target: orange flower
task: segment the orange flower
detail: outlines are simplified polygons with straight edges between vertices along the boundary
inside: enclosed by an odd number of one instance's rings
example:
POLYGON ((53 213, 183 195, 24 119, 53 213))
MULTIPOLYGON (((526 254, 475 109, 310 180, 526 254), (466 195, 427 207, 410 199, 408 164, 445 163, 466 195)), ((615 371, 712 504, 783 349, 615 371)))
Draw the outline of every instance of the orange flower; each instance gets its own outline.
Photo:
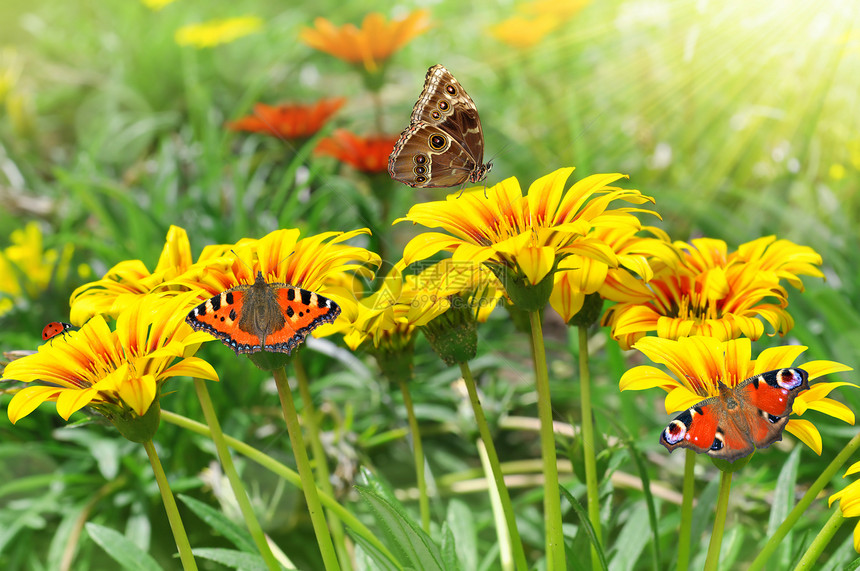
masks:
POLYGON ((371 13, 366 16, 360 29, 352 24, 346 24, 338 28, 324 18, 316 18, 314 28, 306 28, 301 31, 300 38, 311 47, 330 54, 342 60, 352 64, 362 63, 368 72, 377 72, 381 64, 394 53, 414 38, 429 29, 429 13, 426 9, 411 12, 406 18, 386 23, 384 16, 378 13, 371 13))
POLYGON ((284 139, 297 139, 309 137, 317 133, 333 114, 346 103, 346 98, 329 98, 320 100, 312 104, 287 103, 273 106, 262 103, 255 104, 253 114, 227 123, 227 128, 234 131, 242 131, 264 133, 284 139))
POLYGON ((322 139, 316 148, 315 154, 332 156, 344 163, 349 164, 360 171, 368 173, 379 173, 387 170, 389 156, 398 137, 397 135, 374 135, 362 137, 343 129, 337 129, 332 136, 322 139))

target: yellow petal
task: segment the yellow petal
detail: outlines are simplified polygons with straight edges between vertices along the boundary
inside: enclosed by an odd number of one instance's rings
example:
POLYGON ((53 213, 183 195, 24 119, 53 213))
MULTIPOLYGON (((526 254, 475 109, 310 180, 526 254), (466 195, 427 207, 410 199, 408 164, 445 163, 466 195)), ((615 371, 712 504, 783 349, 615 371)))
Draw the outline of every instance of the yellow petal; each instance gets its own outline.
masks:
POLYGON ((858 461, 851 465, 847 470, 843 477, 843 478, 856 473, 860 472, 860 461, 858 461))
POLYGON ((49 399, 53 400, 63 389, 57 387, 35 386, 30 386, 22 389, 16 393, 10 402, 7 408, 7 413, 10 420, 14 425, 20 419, 28 415, 32 412, 42 403, 49 399))
POLYGON ((406 246, 403 253, 403 259, 406 265, 408 265, 416 261, 425 259, 434 255, 440 251, 445 250, 449 251, 458 245, 463 243, 462 240, 444 234, 432 232, 425 232, 413 238, 406 246))
POLYGON ((795 436, 802 442, 812 449, 820 456, 822 452, 822 438, 819 432, 811 422, 803 419, 791 419, 786 426, 784 430, 795 436))
POLYGON ((849 424, 853 425, 855 421, 855 416, 852 410, 842 403, 828 398, 806 403, 807 408, 821 412, 830 416, 841 420, 849 424))
POLYGON ((157 388, 155 376, 149 375, 141 375, 143 376, 127 378, 118 388, 118 393, 121 399, 139 416, 143 416, 147 411, 151 405, 155 397, 157 388))
POLYGON ((805 363, 801 367, 809 373, 810 379, 814 379, 823 376, 839 372, 852 371, 852 368, 837 362, 826 360, 816 360, 805 363))
POLYGON ((692 391, 686 387, 680 386, 670 391, 665 400, 666 413, 670 413, 688 409, 694 406, 703 400, 702 396, 692 391))
POLYGON ((517 263, 529 281, 530 285, 535 285, 541 282, 552 270, 555 260, 555 250, 551 247, 545 247, 535 248, 531 247, 521 251, 517 257, 517 263))
POLYGON ((94 387, 80 390, 66 389, 61 392, 57 398, 57 413, 66 420, 75 412, 84 407, 92 403, 98 395, 99 390, 94 387))
POLYGON ((527 196, 529 209, 530 223, 536 226, 550 225, 555 222, 553 218, 564 191, 565 183, 574 170, 571 166, 557 170, 536 180, 530 185, 527 196))
POLYGON ((755 369, 754 374, 759 374, 768 371, 788 367, 808 348, 801 345, 785 345, 766 349, 760 353, 755 362, 755 369))
POLYGON ((674 387, 681 387, 679 382, 661 370, 650 366, 638 366, 628 370, 623 374, 619 382, 619 388, 621 391, 628 390, 642 390, 659 387, 669 390, 674 387))
POLYGON ((217 373, 211 365, 206 361, 202 359, 194 357, 190 357, 182 360, 164 371, 161 376, 164 377, 187 376, 203 379, 217 381, 219 380, 217 373))

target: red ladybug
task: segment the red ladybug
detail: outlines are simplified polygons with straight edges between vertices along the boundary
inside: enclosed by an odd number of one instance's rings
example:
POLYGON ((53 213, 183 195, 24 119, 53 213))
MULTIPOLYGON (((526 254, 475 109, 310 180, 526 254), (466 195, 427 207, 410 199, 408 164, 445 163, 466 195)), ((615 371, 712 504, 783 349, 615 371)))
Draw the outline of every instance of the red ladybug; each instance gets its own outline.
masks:
POLYGON ((55 321, 49 323, 43 328, 42 335, 43 342, 51 339, 68 331, 74 327, 72 324, 64 322, 55 321))

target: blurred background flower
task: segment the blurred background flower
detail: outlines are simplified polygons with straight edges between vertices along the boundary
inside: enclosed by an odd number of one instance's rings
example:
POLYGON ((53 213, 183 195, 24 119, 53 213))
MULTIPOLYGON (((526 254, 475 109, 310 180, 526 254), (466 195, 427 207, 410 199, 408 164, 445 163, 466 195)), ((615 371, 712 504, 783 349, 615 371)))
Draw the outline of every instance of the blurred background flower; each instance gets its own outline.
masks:
POLYGON ((366 15, 360 28, 352 24, 347 24, 337 27, 325 18, 316 18, 313 28, 304 28, 300 33, 300 38, 308 45, 318 50, 325 52, 351 64, 362 64, 367 72, 376 74, 391 56, 417 36, 426 32, 430 26, 430 13, 426 10, 417 10, 410 13, 404 18, 387 22, 382 14, 373 12, 366 15))
POLYGON ((339 97, 321 99, 312 104, 284 103, 272 106, 262 103, 255 104, 253 114, 227 123, 227 128, 233 131, 253 132, 267 134, 288 140, 308 138, 318 132, 328 121, 346 102, 346 98, 339 97))
POLYGON ((211 20, 207 22, 186 25, 177 30, 175 36, 176 43, 181 46, 191 46, 200 49, 214 47, 218 45, 230 43, 238 39, 258 32, 263 26, 263 20, 255 16, 245 16, 232 18, 211 20))

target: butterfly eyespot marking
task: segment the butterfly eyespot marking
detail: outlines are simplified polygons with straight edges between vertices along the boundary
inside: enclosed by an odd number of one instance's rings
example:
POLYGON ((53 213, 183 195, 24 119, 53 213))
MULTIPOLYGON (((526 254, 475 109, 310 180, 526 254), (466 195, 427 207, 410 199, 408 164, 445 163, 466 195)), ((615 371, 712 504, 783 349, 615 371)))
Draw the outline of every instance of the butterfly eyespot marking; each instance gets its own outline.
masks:
POLYGON ((778 371, 776 375, 777 384, 782 388, 788 390, 794 389, 803 383, 803 376, 793 369, 783 369, 778 371))
POLYGON ((438 111, 434 111, 431 113, 431 117, 434 119, 438 120, 441 118, 442 114, 438 111))
POLYGON ((428 160, 426 156, 422 154, 419 154, 414 156, 413 160, 416 164, 421 165, 425 164, 428 160))
POLYGON ((444 136, 438 135, 432 135, 429 139, 429 144, 431 148, 438 151, 443 150, 446 146, 447 141, 444 136))
POLYGON ((715 438, 710 448, 710 450, 714 451, 718 451, 724 449, 724 435, 722 431, 718 429, 715 435, 715 438))
POLYGON ((424 176, 421 175, 417 176, 415 180, 419 183, 423 183, 426 182, 427 178, 424 176))
POLYGON ((457 89, 452 85, 447 85, 445 88, 447 93, 448 93, 453 96, 457 96, 457 89))
POLYGON ((673 420, 664 431, 664 438, 670 445, 676 444, 685 438, 687 430, 685 424, 678 420, 673 420))
POLYGON ((418 166, 413 169, 414 173, 418 175, 425 174, 426 172, 426 167, 422 166, 418 166))
POLYGON ((450 107, 450 106, 447 101, 442 100, 444 101, 439 101, 437 106, 443 111, 447 111, 450 107))
POLYGON ((774 424, 778 423, 782 417, 771 414, 763 410, 759 410, 759 415, 764 419, 768 421, 769 423, 774 424))

